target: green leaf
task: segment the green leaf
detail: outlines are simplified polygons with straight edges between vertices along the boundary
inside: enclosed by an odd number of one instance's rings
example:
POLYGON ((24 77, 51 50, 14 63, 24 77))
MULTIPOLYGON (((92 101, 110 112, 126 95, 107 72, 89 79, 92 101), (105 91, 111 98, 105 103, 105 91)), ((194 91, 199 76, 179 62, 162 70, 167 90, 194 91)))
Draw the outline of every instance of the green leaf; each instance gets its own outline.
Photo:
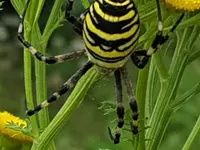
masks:
POLYGON ((200 83, 197 84, 193 87, 188 90, 189 91, 184 92, 184 94, 183 94, 176 99, 171 105, 172 109, 175 111, 182 107, 183 105, 196 95, 200 92, 200 83))
POLYGON ((190 134, 183 147, 182 150, 191 150, 191 148, 190 148, 192 144, 192 143, 197 136, 199 132, 200 134, 200 116, 199 116, 196 122, 196 123, 193 128, 191 133, 190 134))

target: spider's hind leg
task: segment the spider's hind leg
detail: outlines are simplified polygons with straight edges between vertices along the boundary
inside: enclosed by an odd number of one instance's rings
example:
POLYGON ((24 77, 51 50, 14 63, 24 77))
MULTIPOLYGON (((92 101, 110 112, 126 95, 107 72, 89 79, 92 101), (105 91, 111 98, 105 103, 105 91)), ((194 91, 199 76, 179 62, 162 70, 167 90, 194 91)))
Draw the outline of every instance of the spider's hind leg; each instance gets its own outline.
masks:
POLYGON ((127 71, 125 67, 124 67, 120 69, 120 71, 122 75, 122 77, 124 81, 124 83, 126 87, 129 101, 129 105, 132 112, 132 122, 130 122, 131 130, 134 136, 135 135, 138 133, 138 108, 136 100, 134 97, 131 81, 128 76, 128 75, 127 71))
POLYGON ((111 132, 111 130, 109 127, 108 130, 111 140, 113 140, 114 142, 114 144, 118 144, 120 140, 121 130, 122 126, 123 128, 124 122, 124 108, 122 100, 122 89, 121 78, 121 74, 119 70, 120 69, 116 70, 114 74, 115 74, 115 80, 116 92, 117 102, 116 100, 117 104, 117 108, 116 108, 118 119, 118 123, 115 131, 115 135, 114 138, 111 132))

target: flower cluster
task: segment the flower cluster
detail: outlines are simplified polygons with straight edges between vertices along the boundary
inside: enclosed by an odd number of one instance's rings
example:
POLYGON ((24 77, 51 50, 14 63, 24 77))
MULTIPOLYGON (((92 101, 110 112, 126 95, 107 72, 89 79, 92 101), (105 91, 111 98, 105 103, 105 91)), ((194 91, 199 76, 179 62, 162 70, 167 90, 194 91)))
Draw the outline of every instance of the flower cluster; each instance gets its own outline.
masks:
POLYGON ((200 8, 200 0, 163 0, 164 3, 168 6, 177 10, 184 11, 190 11, 199 10, 200 8))

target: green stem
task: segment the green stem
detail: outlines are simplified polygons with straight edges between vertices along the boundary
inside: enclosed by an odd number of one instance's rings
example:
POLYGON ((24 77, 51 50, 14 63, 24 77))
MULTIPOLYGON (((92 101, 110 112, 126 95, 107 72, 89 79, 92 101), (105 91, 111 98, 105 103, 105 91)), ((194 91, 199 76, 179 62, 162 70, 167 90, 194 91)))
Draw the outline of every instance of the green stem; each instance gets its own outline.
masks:
MULTIPOLYGON (((31 57, 28 51, 26 50, 24 50, 24 78, 25 90, 26 98, 27 108, 30 109, 28 108, 33 108, 34 106, 33 100, 32 85, 32 81, 31 72, 32 74, 31 67, 31 57)), ((38 137, 39 136, 39 132, 36 116, 34 116, 30 118, 30 122, 32 126, 32 132, 35 137, 38 137)))
POLYGON ((56 0, 54 4, 51 12, 45 27, 44 31, 42 35, 42 42, 45 42, 41 45, 43 45, 43 48, 47 48, 46 47, 47 42, 55 28, 56 23, 54 22, 56 22, 55 19, 56 17, 59 21, 58 17, 59 18, 58 16, 60 12, 60 8, 62 7, 63 1, 64 0, 56 0))
MULTIPOLYGON (((27 108, 29 109, 34 107, 33 97, 32 86, 32 72, 31 68, 32 65, 31 60, 31 56, 27 49, 24 49, 24 79, 26 99, 27 104, 27 108)), ((39 130, 37 122, 36 116, 34 116, 30 118, 30 122, 32 126, 32 131, 34 136, 37 137, 39 136, 39 130)), ((33 14, 29 13, 32 11, 28 10, 25 19, 30 25, 32 22, 34 17, 33 14)), ((31 36, 30 32, 26 32, 25 30, 24 35, 25 39, 30 42, 31 40, 31 36)), ((32 26, 27 26, 30 27, 31 27, 32 26)), ((25 26, 26 28, 26 23, 25 26)), ((24 30, 26 29, 25 27, 24 30)), ((30 28, 28 29, 31 30, 30 28)), ((31 8, 30 6, 29 8, 31 8)))
MULTIPOLYGON (((45 50, 41 48, 41 46, 39 42, 41 38, 41 35, 39 27, 37 23, 37 21, 39 18, 42 7, 44 3, 44 0, 43 1, 39 1, 35 0, 37 1, 31 1, 31 5, 30 10, 32 16, 33 14, 33 19, 30 21, 33 21, 29 24, 32 25, 31 36, 32 37, 31 44, 39 51, 43 53, 45 52, 45 50)), ((40 62, 39 61, 35 59, 35 76, 36 82, 35 80, 36 90, 36 100, 37 104, 40 104, 45 98, 46 100, 46 91, 45 80, 46 82, 45 75, 45 64, 40 62)), ((41 129, 47 126, 49 122, 49 118, 48 113, 47 111, 40 111, 42 112, 38 113, 38 121, 40 129, 41 129)))
MULTIPOLYGON (((38 1, 34 0, 36 1, 31 1, 29 8, 27 11, 27 13, 29 16, 27 21, 28 21, 30 28, 31 26, 31 31, 29 34, 31 40, 29 40, 32 45, 34 45, 35 48, 44 54, 45 54, 45 48, 42 48, 41 43, 37 42, 41 40, 37 40, 40 39, 41 39, 41 35, 39 27, 37 22, 39 18, 42 7, 43 7, 44 1, 38 1)), ((40 62, 37 60, 35 60, 35 67, 36 87, 36 99, 38 105, 40 103, 46 99, 46 75, 45 64, 40 62)), ((43 129, 49 124, 49 118, 47 110, 42 110, 38 115, 38 121, 40 130, 43 129)), ((35 130, 37 130, 37 134, 33 133, 36 139, 39 135, 39 130, 37 125, 37 129, 36 129, 35 124, 37 123, 36 121, 36 117, 34 116, 29 118, 32 120, 35 119, 35 122, 31 122, 34 131, 35 130)), ((50 149, 55 149, 55 146, 53 142, 50 145, 50 149)), ((33 103, 33 97, 28 103, 31 101, 32 105, 33 103)), ((31 70, 31 65, 26 68, 31 70)), ((26 89, 26 92, 30 92, 32 95, 31 91, 26 89)), ((33 106, 28 106, 28 108, 32 108, 35 106, 31 105, 33 106)), ((33 87, 29 85, 29 89, 31 87, 33 87)), ((30 57, 29 55, 29 59, 31 59, 30 57)), ((25 74, 27 74, 27 73, 25 71, 25 74)), ((30 75, 32 74, 28 74, 30 75)))
POLYGON ((161 83, 161 89, 157 99, 155 107, 153 113, 151 117, 150 124, 151 128, 148 129, 146 136, 147 139, 151 139, 151 141, 147 142, 146 146, 147 150, 156 150, 159 145, 165 132, 167 126, 170 118, 170 116, 172 113, 172 109, 169 108, 169 103, 175 99, 176 94, 179 83, 186 65, 187 60, 188 56, 186 52, 182 51, 185 47, 187 42, 184 40, 188 40, 188 36, 187 35, 191 32, 186 28, 183 35, 181 35, 178 41, 176 51, 174 55, 172 63, 174 63, 175 64, 171 65, 170 72, 170 76, 167 80, 163 80, 161 83))
POLYGON ((148 78, 149 66, 146 66, 144 69, 139 71, 137 82, 136 93, 136 97, 138 105, 139 113, 139 119, 138 117, 139 123, 139 137, 138 150, 145 150, 145 102, 146 94, 147 82, 148 78))
MULTIPOLYGON (((42 63, 37 60, 35 60, 35 74, 36 82, 35 80, 36 86, 36 94, 37 104, 39 104, 47 98, 46 91, 46 71, 45 67, 46 68, 44 63, 42 63)), ((44 109, 38 113, 38 117, 40 129, 44 129, 49 123, 49 117, 47 108, 44 109)), ((45 50, 44 49, 40 49, 40 52, 45 53, 45 50)))
POLYGON ((63 106, 49 125, 40 136, 37 141, 35 141, 31 150, 45 150, 49 143, 55 136, 60 130, 68 120, 70 116, 74 109, 78 108, 77 107, 80 103, 89 89, 100 77, 100 75, 96 67, 95 65, 94 67, 89 70, 78 82, 73 91, 63 106))
POLYGON ((154 57, 153 56, 149 66, 149 72, 147 84, 146 95, 146 105, 145 103, 146 107, 145 112, 147 118, 151 118, 150 117, 152 114, 155 103, 155 98, 154 98, 157 93, 155 93, 155 89, 157 89, 158 77, 157 70, 153 62, 154 57))
POLYGON ((187 140, 182 149, 183 150, 191 150, 191 148, 190 148, 192 143, 197 135, 199 132, 200 134, 200 114, 199 116, 194 127, 193 127, 192 131, 189 136, 187 140))

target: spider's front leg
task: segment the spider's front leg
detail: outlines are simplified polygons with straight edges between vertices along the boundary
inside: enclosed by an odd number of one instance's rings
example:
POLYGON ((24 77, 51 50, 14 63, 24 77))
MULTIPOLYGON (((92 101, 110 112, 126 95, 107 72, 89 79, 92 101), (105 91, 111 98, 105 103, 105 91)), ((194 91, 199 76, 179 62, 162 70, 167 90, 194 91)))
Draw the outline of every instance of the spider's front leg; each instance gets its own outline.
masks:
POLYGON ((158 21, 158 31, 155 38, 154 39, 152 44, 150 48, 146 51, 147 50, 143 50, 135 51, 131 56, 131 58, 133 62, 137 67, 141 69, 145 67, 148 62, 149 58, 153 55, 152 54, 156 52, 159 47, 165 43, 168 39, 170 35, 176 28, 179 24, 183 18, 184 16, 184 14, 182 14, 170 30, 166 35, 163 35, 163 27, 161 13, 160 5, 159 0, 156 0, 157 7, 158 21), (139 58, 139 56, 142 56, 142 59, 139 58))
POLYGON ((81 50, 68 53, 62 54, 63 55, 51 56, 52 57, 45 56, 33 47, 29 42, 25 40, 24 35, 24 23, 26 12, 28 8, 30 1, 31 0, 28 0, 26 4, 25 5, 22 15, 20 17, 20 23, 18 29, 18 37, 19 41, 23 44, 24 48, 25 46, 29 52, 40 61, 42 61, 48 64, 52 64, 64 62, 64 61, 76 59, 84 55, 85 54, 85 50, 81 50))
POLYGON ((68 81, 63 84, 58 91, 52 94, 52 96, 51 96, 46 100, 42 102, 42 103, 38 105, 34 108, 30 110, 29 110, 26 112, 28 116, 32 116, 33 115, 37 112, 39 112, 42 108, 46 107, 51 103, 57 100, 59 97, 67 92, 68 92, 69 89, 73 88, 81 77, 93 66, 93 63, 89 62, 87 62, 84 66, 77 71, 72 77, 68 79, 68 81))
POLYGON ((78 18, 72 15, 71 16, 71 12, 73 7, 73 2, 75 1, 71 0, 67 0, 65 10, 65 17, 69 23, 70 22, 72 25, 73 23, 73 27, 76 32, 80 35, 82 36, 83 25, 83 21, 86 13, 87 13, 88 10, 84 10, 86 11, 82 13, 78 18))

